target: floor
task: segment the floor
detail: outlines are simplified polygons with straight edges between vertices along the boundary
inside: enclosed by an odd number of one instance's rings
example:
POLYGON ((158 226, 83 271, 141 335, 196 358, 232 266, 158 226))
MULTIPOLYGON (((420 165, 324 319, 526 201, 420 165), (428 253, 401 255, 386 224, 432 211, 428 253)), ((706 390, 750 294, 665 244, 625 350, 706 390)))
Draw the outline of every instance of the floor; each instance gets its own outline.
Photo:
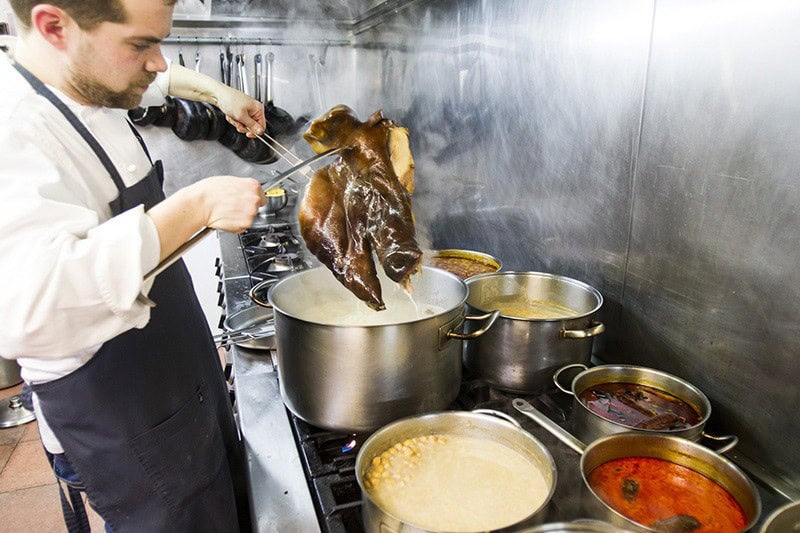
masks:
MULTIPOLYGON (((45 457, 40 440, 36 420, 16 427, 0 429, 0 531, 11 533, 21 533, 36 532, 46 533, 67 531, 61 510, 58 486, 53 473, 45 457)), ((102 532, 104 528, 102 519, 87 506, 92 532, 102 532)), ((20 393, 21 385, 0 390, 0 401, 20 393)))

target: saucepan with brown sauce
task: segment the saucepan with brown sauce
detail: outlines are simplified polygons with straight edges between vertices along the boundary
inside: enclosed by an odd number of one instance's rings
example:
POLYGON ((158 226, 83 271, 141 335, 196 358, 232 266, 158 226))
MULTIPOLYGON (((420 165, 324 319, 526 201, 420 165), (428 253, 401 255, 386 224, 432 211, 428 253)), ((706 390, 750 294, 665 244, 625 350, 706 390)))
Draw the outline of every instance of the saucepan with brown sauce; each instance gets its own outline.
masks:
POLYGON ((502 264, 500 260, 490 255, 483 253, 469 250, 455 249, 444 249, 442 250, 426 250, 423 254, 423 264, 448 271, 465 280, 481 274, 492 273, 502 270, 502 264))
POLYGON ((721 454, 737 445, 738 438, 732 435, 716 436, 703 431, 711 413, 711 405, 708 399, 698 388, 678 377, 655 369, 630 365, 602 365, 590 368, 582 364, 571 364, 563 367, 554 374, 553 381, 560 390, 574 396, 572 415, 573 430, 579 439, 587 443, 611 434, 634 431, 647 433, 672 435, 697 441, 704 437, 717 441, 728 441, 716 451, 721 454), (561 382, 562 373, 571 369, 583 369, 573 379, 569 390, 561 382))
POLYGON ((491 331, 480 337, 466 343, 463 363, 475 376, 498 388, 513 392, 532 393, 539 392, 550 386, 553 373, 563 365, 573 363, 588 363, 591 357, 593 338, 604 331, 604 325, 595 318, 603 302, 601 293, 586 283, 562 276, 537 272, 498 272, 471 277, 466 282, 469 292, 467 300, 468 308, 483 313, 499 310, 500 316, 491 331))

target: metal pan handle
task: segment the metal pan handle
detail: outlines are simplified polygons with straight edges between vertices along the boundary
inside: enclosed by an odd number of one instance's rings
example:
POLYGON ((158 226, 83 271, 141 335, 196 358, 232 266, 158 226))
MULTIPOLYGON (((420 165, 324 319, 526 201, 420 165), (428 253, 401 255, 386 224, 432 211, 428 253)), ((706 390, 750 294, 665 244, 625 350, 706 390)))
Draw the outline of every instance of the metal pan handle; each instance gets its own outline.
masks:
POLYGON ((572 391, 567 389, 561 384, 559 380, 562 373, 567 370, 573 368, 580 368, 587 371, 588 367, 583 364, 578 363, 576 364, 572 364, 566 365, 560 368, 553 376, 553 381, 557 388, 563 392, 568 394, 573 395, 572 391))
POLYGON ((447 339, 452 338, 463 340, 467 340, 474 339, 482 335, 490 329, 500 315, 500 311, 498 310, 482 315, 477 315, 473 316, 469 315, 464 317, 464 320, 486 320, 486 323, 479 329, 471 333, 461 333, 452 331, 448 331, 446 335, 447 339))
POLYGON ((578 453, 582 455, 586 447, 584 443, 559 426, 525 400, 520 398, 515 398, 512 402, 513 407, 523 414, 529 417, 565 444, 578 453))
POLYGON ((716 436, 703 431, 701 435, 705 438, 716 441, 729 441, 728 443, 723 445, 719 448, 715 450, 719 455, 731 450, 738 444, 738 437, 731 435, 716 436))
POLYGON ((593 337, 601 334, 605 331, 605 327, 603 323, 598 321, 593 320, 589 322, 589 327, 585 329, 574 330, 562 329, 560 332, 560 337, 568 339, 583 339, 593 337))

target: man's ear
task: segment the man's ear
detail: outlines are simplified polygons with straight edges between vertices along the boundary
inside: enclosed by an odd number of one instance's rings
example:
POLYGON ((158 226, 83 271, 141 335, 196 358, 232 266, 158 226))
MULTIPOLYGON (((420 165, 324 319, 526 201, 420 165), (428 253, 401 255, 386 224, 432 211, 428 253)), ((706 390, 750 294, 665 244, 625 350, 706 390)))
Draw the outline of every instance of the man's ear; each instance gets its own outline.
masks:
POLYGON ((66 49, 66 41, 67 27, 74 22, 64 10, 56 6, 49 4, 38 4, 32 8, 31 15, 31 21, 32 31, 38 32, 43 38, 57 49, 62 50, 66 49))

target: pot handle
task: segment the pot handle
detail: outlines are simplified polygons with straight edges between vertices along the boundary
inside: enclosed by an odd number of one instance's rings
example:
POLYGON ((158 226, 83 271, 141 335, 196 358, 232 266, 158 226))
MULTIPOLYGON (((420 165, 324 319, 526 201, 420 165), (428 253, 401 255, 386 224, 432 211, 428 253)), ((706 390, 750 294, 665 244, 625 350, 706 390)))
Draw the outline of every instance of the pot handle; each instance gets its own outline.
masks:
POLYGON ((701 435, 705 438, 716 441, 723 441, 728 440, 729 442, 723 445, 715 451, 719 454, 725 453, 735 447, 738 443, 738 437, 732 435, 728 435, 718 436, 707 433, 704 430, 701 435))
POLYGON ((516 398, 512 400, 512 404, 515 409, 533 420, 550 433, 579 454, 582 455, 586 447, 584 443, 576 438, 570 433, 558 425, 524 399, 520 398, 516 398))
POLYGON ((598 321, 593 320, 589 322, 589 327, 585 329, 573 330, 562 329, 560 332, 560 337, 568 339, 583 339, 593 337, 601 334, 605 331, 605 327, 603 323, 598 321))
POLYGON ((557 388, 563 392, 568 394, 573 395, 573 392, 563 387, 559 381, 561 374, 566 370, 573 368, 581 368, 586 371, 589 368, 583 364, 578 363, 576 364, 572 364, 566 365, 560 368, 553 376, 553 381, 557 388))
POLYGON ((258 298, 257 293, 261 291, 265 287, 277 283, 278 279, 268 279, 260 282, 253 286, 248 293, 249 297, 252 301, 260 306, 268 308, 272 308, 272 305, 268 302, 258 298))
POLYGON ((482 335, 490 329, 500 315, 500 311, 498 310, 483 315, 465 316, 463 320, 487 320, 487 322, 479 329, 471 333, 460 333, 452 331, 449 331, 445 334, 447 339, 453 338, 457 339, 466 340, 474 339, 482 335))
POLYGON ((491 409, 475 409, 470 412, 489 415, 500 418, 510 423, 516 427, 520 429, 522 428, 521 424, 515 419, 511 416, 503 412, 491 409))

